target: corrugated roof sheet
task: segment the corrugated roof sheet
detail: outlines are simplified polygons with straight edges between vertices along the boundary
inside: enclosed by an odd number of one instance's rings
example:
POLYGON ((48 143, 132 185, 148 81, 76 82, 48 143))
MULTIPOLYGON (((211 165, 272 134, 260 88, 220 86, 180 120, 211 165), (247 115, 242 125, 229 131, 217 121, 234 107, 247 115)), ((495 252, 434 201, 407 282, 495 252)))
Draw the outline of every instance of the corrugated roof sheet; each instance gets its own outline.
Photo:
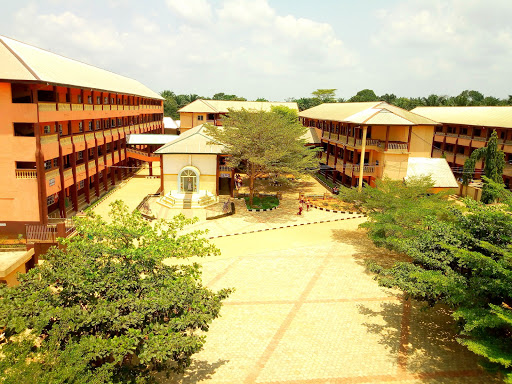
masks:
POLYGON ((408 161, 408 165, 406 178, 430 176, 434 183, 434 187, 439 188, 457 188, 458 184, 449 165, 445 158, 433 158, 413 157, 409 157, 408 161))
POLYGON ((148 145, 152 144, 157 145, 164 145, 180 137, 179 135, 161 134, 128 134, 127 137, 127 144, 136 145, 148 145))
POLYGON ((307 143, 310 144, 320 144, 321 142, 320 138, 319 138, 315 128, 313 127, 308 127, 308 129, 304 135, 300 138, 306 140, 307 143))
POLYGON ((224 148, 222 145, 214 144, 210 144, 212 140, 205 132, 204 125, 199 125, 181 134, 178 138, 155 151, 156 154, 217 154, 223 153, 224 148))
POLYGON ((323 120, 369 125, 439 125, 436 121, 431 120, 427 118, 389 104, 385 102, 364 102, 360 103, 326 103, 298 113, 300 117, 323 120))
POLYGON ((453 124, 470 125, 492 127, 497 127, 512 128, 512 106, 469 106, 465 107, 417 107, 412 112, 446 124, 453 124))
POLYGON ((209 113, 228 113, 228 109, 239 110, 243 108, 248 109, 270 111, 272 106, 284 106, 298 111, 298 105, 294 102, 266 102, 238 101, 216 100, 206 100, 198 99, 177 111, 180 112, 209 113))
POLYGON ((156 99, 163 99, 162 97, 136 80, 126 77, 74 60, 53 53, 12 39, 0 35, 0 79, 7 80, 38 81, 46 82, 51 84, 94 89, 105 91, 141 96, 156 99))

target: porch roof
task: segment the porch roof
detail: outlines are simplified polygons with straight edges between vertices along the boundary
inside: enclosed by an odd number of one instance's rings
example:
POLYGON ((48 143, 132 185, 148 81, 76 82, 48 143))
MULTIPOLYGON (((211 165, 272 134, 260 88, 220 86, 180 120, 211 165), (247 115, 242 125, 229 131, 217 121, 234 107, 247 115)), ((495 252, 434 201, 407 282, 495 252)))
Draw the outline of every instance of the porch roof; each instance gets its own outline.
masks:
POLYGON ((218 154, 223 153, 224 147, 219 144, 212 143, 212 138, 205 133, 204 125, 199 125, 181 134, 178 138, 158 149, 154 154, 218 154))
POLYGON ((445 158, 433 158, 413 157, 409 157, 407 171, 406 179, 413 177, 421 177, 430 176, 434 183, 434 188, 456 188, 459 186, 451 169, 445 158))

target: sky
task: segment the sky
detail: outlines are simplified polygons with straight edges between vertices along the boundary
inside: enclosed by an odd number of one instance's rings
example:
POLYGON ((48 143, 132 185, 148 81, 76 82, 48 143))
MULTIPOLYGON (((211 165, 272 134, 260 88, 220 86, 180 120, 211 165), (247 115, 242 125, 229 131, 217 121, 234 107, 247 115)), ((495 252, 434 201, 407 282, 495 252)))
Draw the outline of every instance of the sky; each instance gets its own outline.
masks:
POLYGON ((512 0, 226 0, 61 0, 15 1, 1 0, 0 34, 136 79, 157 92, 165 90, 208 97, 218 92, 243 96, 250 100, 263 97, 272 101, 281 101, 291 97, 309 97, 317 88, 335 88, 337 97, 348 98, 364 88, 373 89, 377 95, 388 93, 409 97, 427 96, 431 94, 456 95, 466 89, 474 89, 486 94, 506 99, 512 90, 512 0))

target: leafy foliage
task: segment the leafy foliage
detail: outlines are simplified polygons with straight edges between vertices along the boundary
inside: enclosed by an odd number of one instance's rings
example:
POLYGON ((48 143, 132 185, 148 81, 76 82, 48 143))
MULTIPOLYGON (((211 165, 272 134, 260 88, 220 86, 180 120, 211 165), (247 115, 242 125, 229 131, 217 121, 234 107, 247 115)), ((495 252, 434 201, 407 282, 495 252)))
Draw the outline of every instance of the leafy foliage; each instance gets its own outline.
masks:
MULTIPOLYGON (((389 269, 370 262, 370 269, 377 273, 379 284, 389 287, 396 287, 404 291, 407 296, 434 305, 440 303, 450 306, 460 328, 458 341, 470 350, 486 359, 486 366, 495 369, 500 369, 505 373, 507 382, 512 382, 512 216, 499 207, 486 205, 472 200, 465 200, 466 206, 462 209, 427 194, 428 181, 410 185, 413 190, 405 192, 408 187, 384 180, 373 192, 366 188, 358 202, 369 214, 370 219, 366 226, 369 230, 369 235, 376 244, 407 255, 411 258, 411 262, 399 262, 389 269)), ((346 198, 356 198, 352 191, 341 190, 340 194, 346 198)))
POLYGON ((78 236, 62 241, 64 248, 51 250, 43 264, 21 276, 19 287, 0 288, 0 328, 4 329, 5 337, 0 340, 0 374, 2 383, 19 383, 22 376, 24 383, 134 383, 151 382, 152 373, 171 369, 180 370, 189 365, 191 356, 202 348, 206 337, 197 331, 207 331, 212 320, 219 316, 222 300, 228 296, 229 290, 213 292, 201 285, 199 265, 165 264, 164 259, 218 254, 217 249, 206 241, 199 230, 179 237, 176 232, 192 222, 180 215, 169 222, 157 222, 153 228, 138 212, 130 214, 121 202, 114 202, 112 208, 110 225, 96 215, 76 220, 78 236))
POLYGON ((222 143, 227 154, 231 155, 229 161, 230 166, 244 168, 249 178, 250 204, 253 205, 254 187, 254 181, 258 173, 274 173, 278 175, 291 174, 298 177, 317 165, 315 157, 316 152, 305 147, 306 141, 302 137, 308 130, 298 122, 296 111, 284 107, 280 107, 270 112, 259 110, 230 110, 228 115, 223 120, 223 128, 206 124, 207 132, 215 142, 222 143))
POLYGON ((490 185, 488 180, 504 185, 502 176, 505 165, 505 157, 504 152, 498 149, 498 136, 495 130, 492 133, 487 145, 474 151, 469 158, 465 161, 463 171, 463 184, 468 185, 469 181, 472 177, 474 173, 476 162, 483 159, 484 161, 484 174, 485 176, 481 200, 486 204, 494 201, 498 196, 495 185, 490 185))

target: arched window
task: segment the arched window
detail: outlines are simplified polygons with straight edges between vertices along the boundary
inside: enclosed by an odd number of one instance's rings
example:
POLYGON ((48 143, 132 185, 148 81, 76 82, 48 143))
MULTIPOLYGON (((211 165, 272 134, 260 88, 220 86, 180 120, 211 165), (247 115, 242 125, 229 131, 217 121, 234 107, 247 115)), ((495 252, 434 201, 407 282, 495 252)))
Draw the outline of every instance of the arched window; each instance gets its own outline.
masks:
POLYGON ((180 188, 180 193, 193 193, 198 192, 198 186, 199 182, 198 173, 193 170, 194 169, 186 168, 181 171, 179 178, 180 188))

